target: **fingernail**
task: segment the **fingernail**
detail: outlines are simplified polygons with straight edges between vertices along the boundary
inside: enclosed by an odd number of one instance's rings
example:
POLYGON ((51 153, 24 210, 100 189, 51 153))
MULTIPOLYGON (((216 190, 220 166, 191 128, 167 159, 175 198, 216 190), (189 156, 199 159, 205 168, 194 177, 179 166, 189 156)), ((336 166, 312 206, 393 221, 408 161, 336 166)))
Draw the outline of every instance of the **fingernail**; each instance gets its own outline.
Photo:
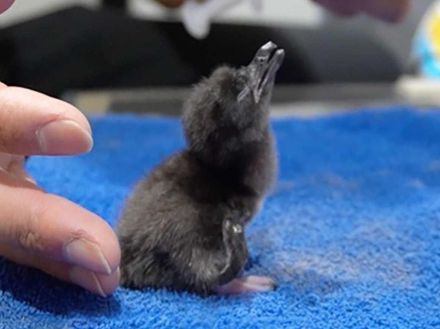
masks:
POLYGON ((121 274, 119 265, 116 271, 117 278, 117 282, 121 281, 120 280, 121 274))
POLYGON ((120 278, 120 271, 118 267, 114 272, 110 275, 95 274, 99 282, 102 289, 107 296, 108 296, 119 286, 120 278))
POLYGON ((64 256, 66 260, 71 263, 82 267, 95 272, 104 273, 110 275, 112 272, 111 268, 107 260, 98 245, 89 241, 82 239, 75 239, 65 246, 64 251, 64 256))
POLYGON ((71 281, 76 284, 84 288, 105 298, 107 296, 104 292, 103 288, 96 274, 92 272, 79 267, 73 267, 69 272, 69 276, 71 281))
POLYGON ((58 121, 53 121, 43 126, 36 131, 36 135, 41 151, 50 154, 67 154, 87 152, 90 151, 93 146, 93 140, 91 134, 77 123, 71 120, 56 120, 58 121))

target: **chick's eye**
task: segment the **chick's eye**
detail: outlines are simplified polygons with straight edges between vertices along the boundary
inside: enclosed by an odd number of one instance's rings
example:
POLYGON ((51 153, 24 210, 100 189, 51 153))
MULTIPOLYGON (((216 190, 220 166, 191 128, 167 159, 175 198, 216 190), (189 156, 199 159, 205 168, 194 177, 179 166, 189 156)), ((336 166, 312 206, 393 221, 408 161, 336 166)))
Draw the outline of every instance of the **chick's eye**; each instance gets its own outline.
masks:
POLYGON ((234 79, 236 84, 239 85, 245 85, 248 79, 248 74, 246 70, 242 69, 243 70, 240 70, 234 74, 234 79))

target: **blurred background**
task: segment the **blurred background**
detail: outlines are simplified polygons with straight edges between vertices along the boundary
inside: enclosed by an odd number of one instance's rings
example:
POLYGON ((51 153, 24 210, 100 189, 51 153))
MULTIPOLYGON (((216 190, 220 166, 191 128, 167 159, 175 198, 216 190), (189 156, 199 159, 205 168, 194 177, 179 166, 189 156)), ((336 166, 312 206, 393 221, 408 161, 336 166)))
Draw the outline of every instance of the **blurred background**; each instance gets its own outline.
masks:
POLYGON ((433 0, 415 0, 409 16, 400 24, 392 25, 362 16, 346 19, 336 17, 322 9, 309 0, 265 0, 261 13, 256 13, 246 1, 217 17, 207 38, 203 40, 196 40, 187 33, 181 22, 179 11, 166 8, 152 0, 56 0, 34 1, 17 0, 13 7, 0 17, 0 80, 7 84, 23 86, 66 99, 87 113, 126 112, 152 113, 170 115, 178 114, 190 86, 223 62, 238 65, 247 64, 260 46, 270 39, 287 51, 286 60, 278 76, 278 84, 274 98, 276 115, 293 114, 307 115, 334 110, 379 104, 412 103, 426 103, 427 95, 421 95, 420 90, 440 90, 435 88, 424 88, 426 82, 415 77, 417 63, 411 55, 416 31, 433 0))

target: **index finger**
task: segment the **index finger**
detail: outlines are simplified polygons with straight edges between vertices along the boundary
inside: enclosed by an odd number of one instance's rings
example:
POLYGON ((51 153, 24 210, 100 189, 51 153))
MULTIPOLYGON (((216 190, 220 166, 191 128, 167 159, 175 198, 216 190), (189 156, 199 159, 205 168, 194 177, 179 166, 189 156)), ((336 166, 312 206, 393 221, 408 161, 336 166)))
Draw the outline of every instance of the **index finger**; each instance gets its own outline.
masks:
POLYGON ((0 84, 0 152, 21 155, 33 155, 37 154, 56 155, 78 154, 89 151, 92 146, 91 128, 86 118, 80 111, 70 104, 28 89, 7 86, 0 84))

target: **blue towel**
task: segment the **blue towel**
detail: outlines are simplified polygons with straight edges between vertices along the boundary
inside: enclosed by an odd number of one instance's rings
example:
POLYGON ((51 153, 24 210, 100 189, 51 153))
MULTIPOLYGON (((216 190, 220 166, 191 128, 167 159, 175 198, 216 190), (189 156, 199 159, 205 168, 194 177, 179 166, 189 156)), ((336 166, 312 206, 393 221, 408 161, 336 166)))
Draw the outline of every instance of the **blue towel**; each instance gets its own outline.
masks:
MULTIPOLYGON (((160 290, 131 291, 120 287, 112 297, 104 299, 30 269, 0 259, 0 328, 313 328, 440 328, 440 113, 433 111, 419 112, 413 109, 393 108, 357 112, 314 119, 278 119, 273 122, 278 144, 280 163, 279 179, 263 210, 248 228, 247 233, 251 255, 245 274, 267 275, 277 279, 279 286, 275 292, 239 296, 202 298, 194 295, 160 290)), ((79 157, 33 157, 27 167, 44 189, 64 196, 95 212, 115 225, 124 201, 136 181, 171 153, 185 146, 179 120, 150 117, 108 116, 92 120, 96 143, 93 153, 79 157)))

